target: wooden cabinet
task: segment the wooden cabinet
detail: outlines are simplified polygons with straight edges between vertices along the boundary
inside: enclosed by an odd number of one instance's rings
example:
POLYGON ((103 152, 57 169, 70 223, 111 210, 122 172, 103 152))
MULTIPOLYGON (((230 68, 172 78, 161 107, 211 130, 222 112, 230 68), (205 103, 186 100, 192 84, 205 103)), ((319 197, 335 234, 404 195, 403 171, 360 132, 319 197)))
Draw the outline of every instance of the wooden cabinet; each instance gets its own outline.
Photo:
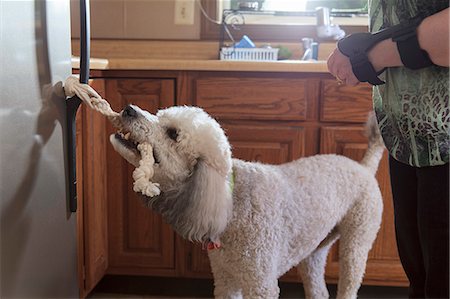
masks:
POLYGON ((236 78, 235 77, 213 77, 199 78, 196 82, 196 105, 202 107, 209 113, 221 119, 232 119, 295 120, 305 120, 307 112, 306 80, 298 79, 264 78, 236 78))
MULTIPOLYGON (((153 212, 142 204, 140 196, 133 191, 132 173, 134 168, 117 154, 110 145, 107 150, 107 163, 108 217, 109 263, 108 273, 127 274, 145 274, 149 273, 161 275, 176 275, 175 258, 175 234, 169 226, 163 222, 161 216, 153 212)), ((175 81, 171 79, 105 79, 106 97, 115 111, 119 111, 129 104, 135 104, 144 109, 154 113, 160 108, 168 107, 175 105, 175 81)), ((105 138, 115 131, 112 127, 108 125, 109 131, 105 138)))
POLYGON ((319 94, 319 81, 315 79, 301 76, 295 77, 284 74, 231 73, 209 72, 200 75, 193 80, 194 90, 192 104, 203 108, 212 115, 221 120, 257 120, 280 121, 303 121, 315 118, 315 111, 319 94))
MULTIPOLYGON (((77 144, 76 148, 77 156, 77 198, 78 202, 77 213, 78 226, 77 230, 79 242, 79 251, 78 255, 79 267, 80 296, 84 297, 93 289, 103 276, 108 266, 109 256, 108 258, 107 201, 107 190, 106 186, 107 178, 106 157, 105 153, 107 146, 105 135, 106 124, 103 116, 82 105, 79 109, 77 115, 77 144)), ((89 83, 97 90, 100 95, 105 96, 104 80, 93 80, 89 83)))
MULTIPOLYGON (((234 157, 247 160, 275 164, 285 163, 298 158, 321 153, 337 153, 357 160, 361 159, 367 147, 367 141, 363 134, 363 125, 372 106, 370 85, 362 84, 355 88, 340 86, 328 74, 287 73, 163 71, 104 71, 94 74, 101 79, 105 97, 117 112, 131 102, 153 113, 158 109, 175 105, 194 105, 202 107, 221 123, 232 145, 234 157)), ((85 162, 83 181, 87 190, 108 199, 98 203, 97 211, 107 211, 107 218, 95 223, 94 214, 87 213, 93 203, 85 203, 85 213, 98 231, 105 228, 103 223, 107 221, 107 244, 100 238, 103 255, 97 254, 89 258, 107 268, 106 273, 119 274, 183 277, 212 277, 206 253, 199 244, 192 244, 183 240, 155 213, 143 206, 138 196, 132 190, 132 167, 109 146, 108 135, 115 131, 106 121, 95 130, 83 132, 92 144, 99 142, 92 161, 85 162), (105 176, 98 191, 87 180, 102 180, 97 176, 105 176), (96 170, 97 163, 105 171, 96 170), (104 133, 99 132, 103 125, 104 133)), ((364 284, 405 286, 407 282, 397 255, 393 223, 393 211, 389 180, 387 158, 385 153, 377 174, 384 200, 383 222, 379 233, 369 257, 364 284)), ((338 276, 337 244, 330 253, 326 272, 327 282, 336 283, 338 276)), ((294 269, 281 278, 286 281, 300 281, 294 269)), ((98 118, 89 119, 84 116, 83 125, 89 125, 90 121, 99 122, 98 118)), ((83 151, 84 157, 92 158, 83 151)))
POLYGON ((320 120, 324 122, 355 123, 364 123, 366 120, 368 111, 372 110, 372 87, 366 83, 362 83, 354 87, 336 84, 336 80, 324 79, 326 80, 322 80, 322 93, 320 111, 320 120))
POLYGON ((233 157, 249 161, 256 161, 273 164, 282 164, 299 158, 305 155, 305 129, 301 127, 285 126, 272 127, 267 125, 256 126, 244 125, 234 125, 222 124, 232 147, 233 157))

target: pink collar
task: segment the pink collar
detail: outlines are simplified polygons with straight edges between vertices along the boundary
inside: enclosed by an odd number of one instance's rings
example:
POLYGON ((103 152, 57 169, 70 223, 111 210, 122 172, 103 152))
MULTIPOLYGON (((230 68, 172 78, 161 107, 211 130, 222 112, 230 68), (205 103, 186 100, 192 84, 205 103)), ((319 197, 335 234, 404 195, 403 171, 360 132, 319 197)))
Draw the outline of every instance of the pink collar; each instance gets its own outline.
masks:
POLYGON ((214 242, 210 239, 206 239, 202 244, 202 249, 205 250, 212 250, 221 248, 221 244, 219 240, 218 240, 215 242, 214 242))

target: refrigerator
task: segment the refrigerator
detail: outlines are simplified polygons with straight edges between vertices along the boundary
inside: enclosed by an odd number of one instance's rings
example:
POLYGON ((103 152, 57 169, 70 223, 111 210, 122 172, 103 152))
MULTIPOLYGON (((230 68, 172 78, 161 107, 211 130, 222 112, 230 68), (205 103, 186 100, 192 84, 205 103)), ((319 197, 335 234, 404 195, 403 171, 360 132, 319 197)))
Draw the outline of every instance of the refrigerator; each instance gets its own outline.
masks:
POLYGON ((69 0, 0 0, 0 164, 1 168, 0 183, 0 238, 0 298, 78 298, 76 214, 70 206, 68 171, 70 158, 67 153, 68 138, 67 129, 67 107, 62 84, 71 73, 71 45, 69 0))

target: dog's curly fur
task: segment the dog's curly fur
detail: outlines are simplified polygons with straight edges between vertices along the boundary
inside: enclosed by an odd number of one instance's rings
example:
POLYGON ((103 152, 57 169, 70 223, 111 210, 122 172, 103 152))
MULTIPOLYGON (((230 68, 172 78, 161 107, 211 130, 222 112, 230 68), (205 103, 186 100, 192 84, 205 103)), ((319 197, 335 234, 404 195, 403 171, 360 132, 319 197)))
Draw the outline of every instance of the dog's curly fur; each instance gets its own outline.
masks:
MULTIPOLYGON (((337 298, 356 298, 365 269, 367 256, 380 226, 382 210, 382 199, 378 184, 374 176, 383 152, 383 144, 375 127, 374 118, 369 124, 369 149, 360 163, 339 155, 319 155, 301 159, 281 165, 271 165, 232 159, 230 145, 220 125, 199 107, 171 107, 153 115, 134 106, 129 106, 121 112, 123 131, 131 133, 130 140, 136 143, 146 142, 152 144, 155 160, 153 180, 160 184, 161 194, 156 197, 143 199, 149 206, 162 214, 165 219, 180 235, 189 240, 220 242, 221 248, 208 251, 214 278, 216 298, 277 298, 279 294, 277 279, 298 263, 307 298, 328 298, 324 275, 327 254, 332 244, 339 238, 339 258, 340 268, 337 298)), ((139 159, 139 153, 117 135, 110 138, 115 149, 131 163, 135 165, 139 159)))

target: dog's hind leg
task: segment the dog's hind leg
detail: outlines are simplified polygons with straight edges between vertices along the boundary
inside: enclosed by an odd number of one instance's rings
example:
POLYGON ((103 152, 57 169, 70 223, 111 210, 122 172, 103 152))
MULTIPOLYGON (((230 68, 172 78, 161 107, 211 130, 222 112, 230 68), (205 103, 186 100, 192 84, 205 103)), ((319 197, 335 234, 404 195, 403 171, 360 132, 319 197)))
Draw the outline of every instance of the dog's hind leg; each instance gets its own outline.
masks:
POLYGON ((337 231, 333 231, 309 256, 302 260, 298 267, 298 271, 301 276, 305 293, 305 297, 309 299, 322 299, 329 298, 328 290, 326 286, 324 274, 327 257, 330 248, 338 237, 337 231))
POLYGON ((360 207, 364 204, 361 204, 359 208, 357 207, 346 216, 339 226, 340 237, 339 250, 339 275, 337 299, 356 299, 358 290, 361 284, 365 270, 368 254, 376 237, 381 220, 381 211, 376 211, 368 212, 367 209, 377 209, 373 206, 360 207))

